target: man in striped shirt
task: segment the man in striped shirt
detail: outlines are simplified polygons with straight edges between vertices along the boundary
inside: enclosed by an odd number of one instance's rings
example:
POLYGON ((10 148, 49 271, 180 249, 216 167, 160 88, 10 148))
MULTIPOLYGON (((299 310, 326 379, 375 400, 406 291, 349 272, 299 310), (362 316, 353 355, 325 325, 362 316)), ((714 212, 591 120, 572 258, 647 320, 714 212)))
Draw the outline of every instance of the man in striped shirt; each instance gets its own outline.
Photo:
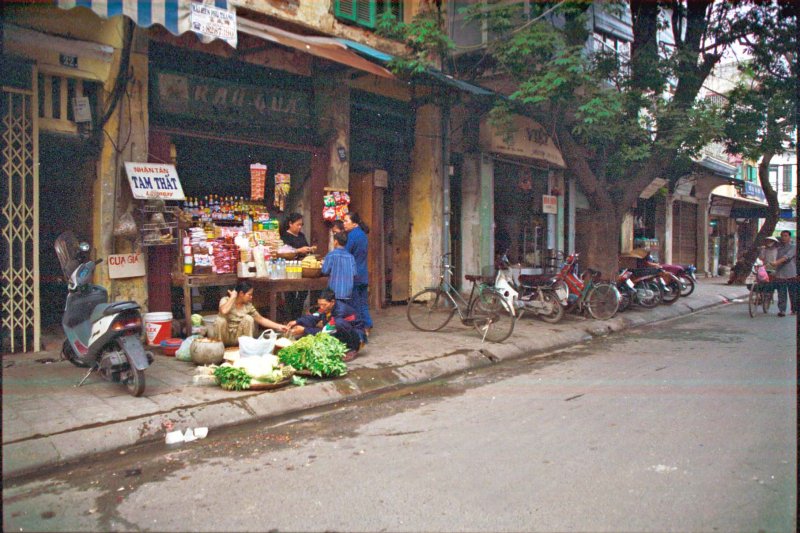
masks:
POLYGON ((342 300, 349 304, 352 295, 355 273, 356 275, 356 265, 354 257, 345 248, 348 237, 346 232, 340 232, 333 235, 334 245, 334 249, 325 256, 322 269, 322 273, 329 276, 328 287, 334 292, 336 300, 342 300))

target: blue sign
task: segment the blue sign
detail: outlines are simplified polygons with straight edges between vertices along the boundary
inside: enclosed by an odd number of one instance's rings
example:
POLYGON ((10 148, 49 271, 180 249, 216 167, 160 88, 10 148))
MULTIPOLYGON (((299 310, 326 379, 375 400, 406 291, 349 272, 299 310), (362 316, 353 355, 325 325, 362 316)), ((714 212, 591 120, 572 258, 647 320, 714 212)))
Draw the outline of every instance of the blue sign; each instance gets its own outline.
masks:
POLYGON ((746 181, 744 183, 744 194, 747 196, 756 198, 761 200, 766 201, 766 197, 765 196, 762 188, 758 185, 752 182, 746 181))

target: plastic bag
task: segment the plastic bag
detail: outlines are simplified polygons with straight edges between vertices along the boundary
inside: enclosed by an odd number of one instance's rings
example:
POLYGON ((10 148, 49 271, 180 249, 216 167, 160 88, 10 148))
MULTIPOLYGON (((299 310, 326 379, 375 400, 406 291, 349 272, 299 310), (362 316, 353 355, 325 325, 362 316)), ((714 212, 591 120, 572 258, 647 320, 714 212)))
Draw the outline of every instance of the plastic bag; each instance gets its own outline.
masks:
POLYGON ((240 357, 264 356, 272 354, 277 338, 277 333, 270 329, 266 329, 258 338, 254 338, 247 336, 242 336, 238 338, 239 344, 239 349, 240 357))
POLYGON ((202 337, 199 335, 191 335, 182 341, 181 345, 178 349, 175 354, 176 359, 186 362, 192 362, 190 349, 192 342, 196 339, 202 337))
POLYGON ((116 237, 125 238, 136 238, 138 235, 138 228, 134 219, 130 212, 126 212, 119 218, 115 227, 112 234, 116 237))

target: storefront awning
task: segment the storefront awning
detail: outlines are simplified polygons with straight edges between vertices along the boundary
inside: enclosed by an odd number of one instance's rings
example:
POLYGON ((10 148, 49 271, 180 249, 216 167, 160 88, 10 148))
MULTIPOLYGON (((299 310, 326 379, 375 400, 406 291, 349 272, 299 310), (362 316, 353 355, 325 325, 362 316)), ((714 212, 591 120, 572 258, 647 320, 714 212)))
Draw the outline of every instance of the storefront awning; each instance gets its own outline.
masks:
MULTIPOLYGON (((178 35, 200 28, 200 24, 209 21, 214 15, 210 13, 207 5, 203 12, 197 11, 195 20, 193 20, 192 0, 55 0, 56 5, 63 9, 70 9, 78 7, 86 7, 102 18, 110 18, 120 15, 124 15, 133 21, 138 26, 146 28, 156 24, 161 25, 173 34, 178 35)), ((214 0, 212 7, 231 14, 233 26, 212 37, 211 34, 199 32, 209 41, 216 37, 224 40, 233 47, 236 47, 235 14, 232 9, 228 10, 228 0, 214 0), (224 39, 220 34, 227 34, 224 39)), ((227 17, 223 20, 218 17, 212 21, 216 24, 228 24, 232 22, 227 17)), ((201 10, 203 5, 199 3, 195 3, 201 10)))
MULTIPOLYGON (((494 92, 464 81, 459 80, 436 69, 428 68, 423 75, 443 84, 457 89, 464 92, 479 96, 495 96, 494 92)), ((346 39, 337 39, 339 42, 365 56, 385 64, 387 64, 395 57, 390 54, 378 50, 367 45, 346 39)))
POLYGON ((349 50, 347 46, 333 38, 316 36, 307 36, 298 34, 240 17, 238 21, 238 28, 241 32, 275 43, 302 51, 318 57, 332 61, 385 78, 394 78, 393 74, 387 69, 368 60, 349 50))

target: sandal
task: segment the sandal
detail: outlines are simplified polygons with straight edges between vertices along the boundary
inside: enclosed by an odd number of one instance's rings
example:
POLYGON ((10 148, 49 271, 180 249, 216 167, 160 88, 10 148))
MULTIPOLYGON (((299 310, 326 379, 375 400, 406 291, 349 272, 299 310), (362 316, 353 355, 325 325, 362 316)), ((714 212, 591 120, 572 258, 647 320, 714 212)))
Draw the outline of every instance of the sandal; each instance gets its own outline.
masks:
POLYGON ((357 357, 357 351, 353 350, 351 350, 347 352, 343 358, 344 363, 345 362, 349 362, 353 360, 357 357))

